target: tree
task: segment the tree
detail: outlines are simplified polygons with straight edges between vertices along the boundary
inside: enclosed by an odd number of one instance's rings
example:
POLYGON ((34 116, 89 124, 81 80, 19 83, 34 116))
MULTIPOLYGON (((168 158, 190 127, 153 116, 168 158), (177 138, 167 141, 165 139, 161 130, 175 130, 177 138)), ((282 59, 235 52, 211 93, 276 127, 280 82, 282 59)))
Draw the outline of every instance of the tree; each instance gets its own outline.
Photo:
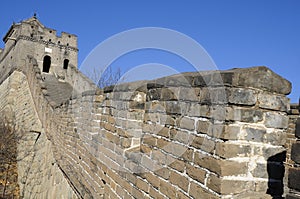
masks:
POLYGON ((124 80, 125 79, 121 79, 121 70, 122 69, 118 68, 115 70, 110 66, 103 71, 102 69, 93 68, 92 72, 90 72, 86 75, 100 88, 103 88, 107 86, 115 85, 119 82, 124 80))
POLYGON ((0 118, 0 199, 17 198, 19 197, 18 175, 17 166, 17 158, 18 160, 17 147, 18 143, 20 140, 22 135, 17 133, 16 128, 7 118, 0 118))

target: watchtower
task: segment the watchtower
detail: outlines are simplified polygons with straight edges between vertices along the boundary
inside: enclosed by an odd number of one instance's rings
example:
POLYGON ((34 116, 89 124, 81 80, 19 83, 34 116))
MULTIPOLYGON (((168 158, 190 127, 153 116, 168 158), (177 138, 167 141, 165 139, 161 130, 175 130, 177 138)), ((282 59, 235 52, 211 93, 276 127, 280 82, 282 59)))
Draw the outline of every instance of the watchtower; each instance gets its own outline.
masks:
POLYGON ((23 66, 28 55, 32 56, 37 60, 39 68, 43 74, 50 74, 55 76, 59 80, 63 81, 67 80, 69 75, 71 75, 70 67, 74 67, 77 68, 78 61, 77 60, 78 54, 77 41, 77 37, 76 35, 63 32, 58 36, 56 30, 45 27, 37 18, 35 14, 34 16, 26 20, 24 20, 18 23, 13 23, 9 30, 5 35, 3 39, 6 48, 0 50, 0 66, 2 70, 14 66, 12 65, 23 66))

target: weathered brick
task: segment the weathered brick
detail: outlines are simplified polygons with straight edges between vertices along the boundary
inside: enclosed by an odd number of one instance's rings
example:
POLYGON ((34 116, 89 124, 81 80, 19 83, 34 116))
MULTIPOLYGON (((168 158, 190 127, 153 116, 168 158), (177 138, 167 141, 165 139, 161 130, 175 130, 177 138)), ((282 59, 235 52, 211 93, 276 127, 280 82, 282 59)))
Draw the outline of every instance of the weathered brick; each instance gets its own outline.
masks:
MULTIPOLYGON (((151 187, 150 185, 150 189, 149 194, 152 198, 157 199, 167 199, 167 197, 166 197, 159 192, 160 191, 156 189, 151 187)), ((158 182, 159 183, 160 183, 159 179, 158 182)))
POLYGON ((288 184, 289 188, 299 191, 300 191, 300 183, 299 185, 300 179, 300 169, 298 168, 290 168, 289 171, 288 180, 288 184))
POLYGON ((169 167, 170 167, 180 172, 183 172, 185 168, 185 162, 180 160, 177 160, 173 158, 173 160, 169 160, 169 167))
POLYGON ((297 118, 296 123, 295 134, 297 138, 300 138, 300 118, 297 118))
POLYGON ((163 101, 167 101, 178 100, 179 98, 179 88, 174 87, 170 87, 168 88, 162 88, 161 91, 161 95, 160 99, 163 101))
POLYGON ((153 174, 149 172, 148 171, 145 175, 145 178, 153 187, 158 188, 159 188, 160 182, 159 178, 153 174))
POLYGON ((131 193, 134 198, 144 198, 144 194, 139 190, 136 188, 134 186, 131 193))
POLYGON ((166 104, 166 113, 169 114, 181 114, 181 110, 182 112, 181 108, 183 107, 181 107, 179 102, 177 101, 167 101, 166 104))
POLYGON ((275 128, 284 129, 288 127, 288 116, 286 115, 281 114, 273 112, 267 112, 264 114, 265 119, 264 123, 266 127, 271 128, 275 128))
POLYGON ((167 180, 169 179, 170 175, 170 170, 168 168, 164 167, 165 168, 159 168, 153 172, 156 174, 156 175, 161 177, 167 180))
POLYGON ((195 128, 194 120, 189 118, 184 117, 180 119, 178 123, 179 123, 179 127, 183 129, 192 130, 196 129, 195 128))
POLYGON ((300 194, 292 193, 288 193, 285 198, 286 199, 299 199, 300 198, 299 194, 300 196, 300 194))
POLYGON ((295 163, 300 164, 300 143, 299 141, 297 142, 292 145, 291 154, 291 158, 294 162, 295 160, 295 163))
POLYGON ((170 182, 175 185, 176 185, 182 189, 187 192, 189 184, 189 180, 184 176, 183 175, 173 171, 171 171, 170 174, 170 182))
POLYGON ((280 129, 281 130, 277 129, 276 129, 272 131, 271 132, 267 132, 264 137, 264 141, 262 142, 267 143, 269 143, 273 145, 282 146, 287 143, 286 142, 287 135, 285 131, 280 129))
POLYGON ((179 199, 189 199, 190 197, 180 191, 177 191, 177 194, 176 198, 179 199))
POLYGON ((153 147, 157 145, 157 138, 154 137, 149 135, 146 135, 146 137, 143 137, 141 141, 143 143, 151 147, 153 147))
POLYGON ((199 185, 193 182, 191 182, 189 194, 191 196, 194 198, 203 198, 218 199, 219 197, 209 192, 203 188, 199 185))
POLYGON ((190 135, 186 132, 174 129, 171 129, 170 132, 170 138, 173 140, 175 140, 181 143, 187 144, 189 143, 189 139, 190 135))
POLYGON ((225 158, 242 157, 249 157, 251 153, 251 149, 250 145, 248 145, 237 143, 231 143, 225 142, 223 143, 217 143, 216 145, 216 149, 215 154, 221 157, 225 158))
POLYGON ((218 175, 225 176, 237 175, 242 174, 246 174, 248 170, 248 163, 246 162, 239 162, 227 160, 219 159, 215 159, 214 157, 208 156, 203 156, 205 155, 199 153, 195 153, 195 156, 194 163, 200 166, 201 167, 208 169, 213 172, 217 173, 218 175))
POLYGON ((240 135, 241 130, 241 126, 239 125, 227 125, 224 127, 224 131, 220 134, 218 138, 220 138, 228 140, 237 140, 238 138, 239 133, 240 135))
POLYGON ((231 194, 236 194, 244 192, 251 190, 254 190, 255 184, 255 182, 253 181, 247 181, 231 180, 223 179, 214 175, 210 175, 208 179, 207 184, 208 188, 209 188, 215 191, 220 194, 224 195, 231 194))
POLYGON ((203 105, 194 103, 189 103, 187 115, 191 117, 200 117, 207 116, 209 112, 209 107, 207 105, 203 105))
POLYGON ((227 112, 226 117, 227 120, 241 121, 242 122, 255 123, 259 122, 263 120, 263 114, 262 110, 258 109, 243 108, 239 107, 229 107, 231 108, 227 108, 227 112))
POLYGON ((198 102, 199 100, 199 98, 200 88, 182 87, 180 89, 179 96, 179 100, 186 101, 198 102))
POLYGON ((224 104, 228 103, 228 89, 224 87, 215 88, 211 87, 205 87, 200 90, 200 94, 199 99, 200 103, 205 104, 224 104))
POLYGON ((263 142, 264 136, 266 133, 266 129, 259 127, 246 126, 245 128, 244 126, 244 130, 246 134, 245 139, 249 141, 258 142, 263 142))
POLYGON ((186 164, 186 172, 190 177, 199 182, 204 184, 204 182, 206 175, 206 171, 202 169, 198 168, 196 168, 196 167, 189 164, 186 164))
POLYGON ((196 129, 198 133, 208 134, 208 130, 209 132, 211 128, 211 124, 212 125, 210 121, 206 120, 202 121, 204 120, 199 120, 196 125, 197 127, 196 129))
POLYGON ((160 125, 157 131, 157 135, 158 135, 168 138, 170 137, 170 129, 166 127, 160 127, 160 125))
POLYGON ((146 182, 138 178, 136 184, 137 188, 141 189, 142 190, 147 193, 149 192, 149 184, 146 182))
POLYGON ((158 150, 153 150, 152 153, 152 159, 154 160, 160 165, 166 164, 166 157, 167 155, 158 150))
POLYGON ((229 93, 229 103, 238 104, 250 105, 254 105, 255 104, 257 100, 257 96, 254 90, 241 88, 231 88, 229 93))
POLYGON ((169 198, 176 198, 176 190, 170 183, 163 180, 160 180, 160 183, 159 190, 169 198))
POLYGON ((259 93, 258 98, 259 103, 259 107, 267 109, 278 110, 278 111, 282 111, 286 112, 288 109, 289 100, 285 96, 272 94, 268 93, 259 93))

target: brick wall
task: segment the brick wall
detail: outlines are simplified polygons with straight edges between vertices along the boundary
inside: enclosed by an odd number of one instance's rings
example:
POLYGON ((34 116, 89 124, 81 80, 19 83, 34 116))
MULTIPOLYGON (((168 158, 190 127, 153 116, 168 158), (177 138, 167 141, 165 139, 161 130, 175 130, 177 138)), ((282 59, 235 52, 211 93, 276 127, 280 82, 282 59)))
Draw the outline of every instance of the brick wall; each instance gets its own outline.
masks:
POLYGON ((283 181, 286 137, 287 135, 289 102, 286 96, 291 90, 291 84, 265 67, 196 73, 186 73, 154 80, 125 84, 94 91, 88 91, 74 97, 66 103, 58 107, 52 107, 45 96, 47 94, 38 68, 33 59, 29 59, 21 71, 26 75, 30 91, 38 116, 49 141, 58 167, 79 198, 237 198, 263 198, 280 197, 283 193, 283 181))
POLYGON ((294 136, 294 140, 291 146, 290 151, 290 164, 288 170, 288 182, 289 192, 286 197, 288 199, 299 199, 300 197, 300 184, 299 186, 300 178, 300 168, 299 170, 300 164, 300 155, 299 157, 300 151, 300 125, 299 110, 295 109, 300 107, 298 106, 294 106, 294 115, 292 120, 291 118, 291 123, 292 121, 294 126, 293 130, 294 136))
MULTIPOLYGON (((288 126, 288 118, 287 113, 289 106, 289 100, 284 96, 290 92, 290 84, 265 67, 241 69, 220 72, 200 73, 190 73, 158 79, 152 82, 140 82, 121 85, 107 88, 103 91, 87 92, 80 97, 74 98, 68 106, 68 112, 74 114, 76 131, 86 153, 96 158, 97 163, 94 169, 103 183, 100 187, 104 189, 104 196, 115 198, 124 198, 128 197, 141 198, 195 198, 248 197, 255 198, 280 197, 283 193, 283 179, 284 171, 286 130, 288 126)), ((84 161, 88 168, 88 159, 82 160, 82 156, 87 156, 81 152, 79 162, 84 161)))

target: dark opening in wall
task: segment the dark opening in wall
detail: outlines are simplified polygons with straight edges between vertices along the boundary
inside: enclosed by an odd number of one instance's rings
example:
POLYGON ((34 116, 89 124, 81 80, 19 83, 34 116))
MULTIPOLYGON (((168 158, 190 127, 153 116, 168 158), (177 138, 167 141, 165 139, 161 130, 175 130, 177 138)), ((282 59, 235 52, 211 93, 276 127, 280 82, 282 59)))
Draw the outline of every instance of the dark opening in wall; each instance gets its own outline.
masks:
POLYGON ((47 55, 44 57, 43 64, 43 72, 49 73, 50 68, 51 64, 51 57, 47 55))
POLYGON ((64 60, 63 69, 68 69, 69 61, 70 60, 66 59, 64 60))

